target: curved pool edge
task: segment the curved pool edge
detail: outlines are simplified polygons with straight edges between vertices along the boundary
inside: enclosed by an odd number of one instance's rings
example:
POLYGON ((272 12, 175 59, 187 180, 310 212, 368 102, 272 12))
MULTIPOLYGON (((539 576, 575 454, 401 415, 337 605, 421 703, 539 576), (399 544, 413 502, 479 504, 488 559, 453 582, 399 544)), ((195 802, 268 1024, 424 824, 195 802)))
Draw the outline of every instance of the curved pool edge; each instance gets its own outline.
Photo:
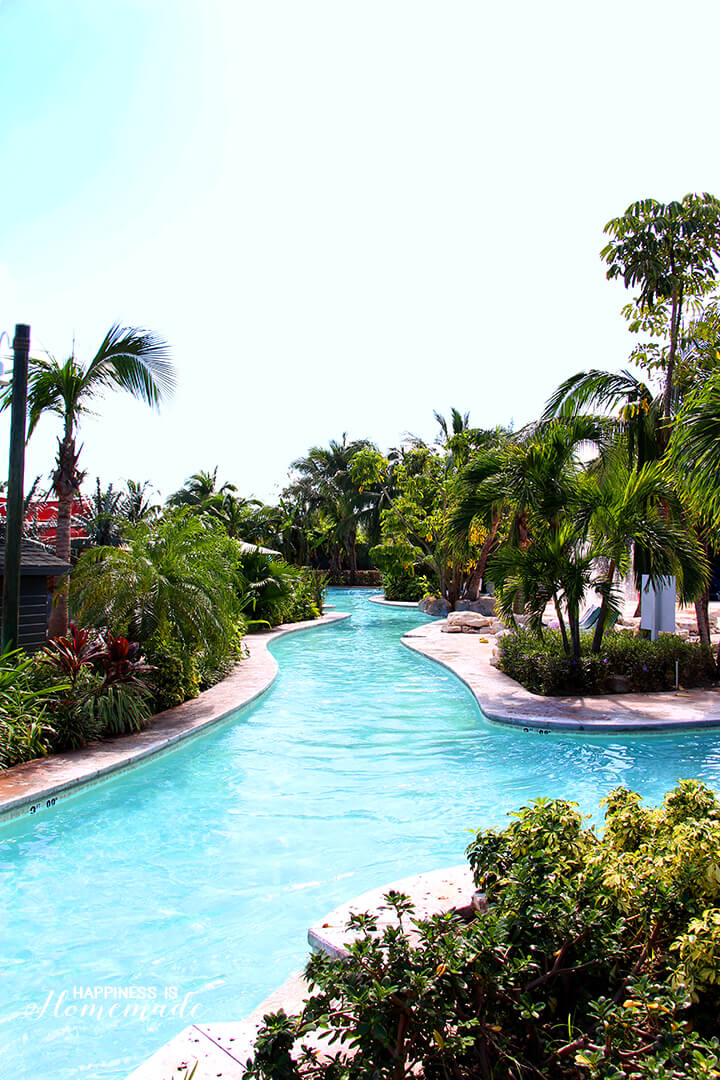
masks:
POLYGON ((379 595, 366 597, 368 601, 380 605, 398 609, 414 609, 420 611, 418 602, 412 601, 392 601, 385 599, 384 595, 378 594, 379 595))
POLYGON ((228 718, 231 714, 254 701, 268 690, 277 676, 278 664, 268 648, 272 642, 287 634, 322 629, 351 617, 348 613, 333 612, 314 620, 282 625, 272 630, 249 636, 244 639, 250 655, 240 662, 229 676, 194 699, 155 715, 149 726, 141 732, 104 741, 81 750, 54 755, 14 766, 0 774, 0 823, 51 808, 59 798, 96 785, 113 775, 144 763, 150 758, 204 732, 228 718))
POLYGON ((415 627, 402 637, 402 645, 451 671, 472 693, 484 718, 490 722, 521 728, 537 734, 558 731, 593 733, 699 730, 720 727, 720 691, 712 690, 604 695, 595 697, 549 698, 531 693, 489 663, 496 639, 475 634, 442 634, 443 623, 434 622, 415 627))
MULTIPOLYGON (((265 1014, 283 1009, 289 1016, 300 1011, 310 992, 301 972, 295 972, 241 1020, 191 1025, 180 1032, 130 1073, 125 1080, 169 1080, 196 1065, 194 1080, 212 1080, 219 1075, 225 1080, 241 1080, 246 1074, 244 1066, 253 1053, 254 1043, 265 1014)), ((357 935, 347 931, 346 924, 351 914, 359 912, 378 912, 378 934, 394 920, 387 912, 384 895, 393 890, 407 894, 415 906, 414 919, 423 919, 442 912, 469 906, 475 888, 469 864, 463 864, 422 872, 366 891, 336 908, 308 930, 308 942, 312 951, 320 951, 333 958, 344 958, 349 955, 345 945, 357 935)), ((314 1033, 302 1037, 302 1043, 320 1049, 326 1034, 314 1033)))

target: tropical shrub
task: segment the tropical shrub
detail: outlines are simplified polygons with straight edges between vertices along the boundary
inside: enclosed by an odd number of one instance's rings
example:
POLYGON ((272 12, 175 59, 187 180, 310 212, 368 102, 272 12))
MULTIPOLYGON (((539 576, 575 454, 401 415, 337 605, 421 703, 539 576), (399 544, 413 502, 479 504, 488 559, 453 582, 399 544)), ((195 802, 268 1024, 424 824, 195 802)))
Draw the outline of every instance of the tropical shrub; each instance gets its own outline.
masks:
POLYGON ((426 575, 412 575, 388 571, 383 573, 383 586, 385 599, 392 601, 419 601, 433 592, 432 587, 426 575))
POLYGON ((177 510, 156 521, 143 522, 127 531, 128 546, 90 549, 81 556, 71 578, 72 607, 85 625, 106 629, 136 641, 149 650, 169 641, 187 660, 191 658, 207 672, 221 667, 234 647, 243 605, 239 561, 240 550, 236 541, 228 537, 222 527, 209 518, 194 516, 189 511, 177 510))
POLYGON ((467 849, 477 888, 476 908, 414 921, 412 903, 400 893, 387 893, 385 902, 396 918, 379 933, 375 913, 353 914, 347 927, 355 935, 346 961, 315 954, 305 968, 311 994, 299 1015, 269 1014, 264 1018, 247 1075, 258 1080, 365 1080, 508 1078, 512 1080, 673 1080, 720 1077, 720 1043, 716 1033, 720 1008, 720 803, 710 789, 695 781, 682 781, 655 810, 643 807, 638 796, 621 788, 607 796, 605 835, 586 827, 574 803, 543 798, 520 810, 506 829, 480 831, 467 849), (322 1052, 300 1045, 313 1032, 325 1032, 322 1052))
POLYGON ((152 639, 147 648, 147 658, 153 669, 152 684, 156 711, 162 711, 176 706, 197 696, 200 689, 200 682, 194 657, 184 652, 181 646, 166 639, 152 639))
POLYGON ((254 622, 273 626, 288 622, 296 622, 316 618, 322 613, 322 603, 327 578, 306 568, 293 567, 280 558, 255 550, 241 553, 239 560, 240 590, 243 604, 250 626, 254 622))
POLYGON ((324 588, 323 577, 315 574, 305 568, 294 568, 294 572, 291 585, 291 592, 284 615, 283 621, 293 623, 317 618, 322 614, 323 606, 324 588))
POLYGON ((54 731, 47 713, 47 699, 52 693, 65 690, 64 684, 47 687, 38 686, 34 677, 35 659, 26 657, 18 650, 0 655, 0 770, 48 754, 52 748, 54 731))
POLYGON ((717 667, 711 652, 699 644, 686 641, 675 635, 662 635, 654 642, 634 635, 632 631, 611 632, 604 636, 600 654, 591 653, 592 633, 581 635, 581 657, 576 660, 565 653, 559 632, 545 629, 541 637, 532 631, 519 629, 502 637, 498 646, 498 668, 532 692, 545 695, 582 694, 599 694, 613 692, 619 685, 631 691, 657 691, 675 689, 675 661, 679 662, 679 680, 683 687, 706 685, 717 678, 717 667), (624 681, 620 684, 615 683, 618 678, 624 681))
POLYGON ((77 627, 71 623, 67 637, 53 639, 37 657, 37 676, 41 684, 43 679, 66 682, 63 691, 53 693, 48 700, 48 714, 52 718, 53 732, 52 744, 54 750, 74 749, 96 738, 129 733, 143 729, 152 714, 152 695, 148 682, 151 670, 140 658, 139 644, 108 633, 102 636, 77 627))

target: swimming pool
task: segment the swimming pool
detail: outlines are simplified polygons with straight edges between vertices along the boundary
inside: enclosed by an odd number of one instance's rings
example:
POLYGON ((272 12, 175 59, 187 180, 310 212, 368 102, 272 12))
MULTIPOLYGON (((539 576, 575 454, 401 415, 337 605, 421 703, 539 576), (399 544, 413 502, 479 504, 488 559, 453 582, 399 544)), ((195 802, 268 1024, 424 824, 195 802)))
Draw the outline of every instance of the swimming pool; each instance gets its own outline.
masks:
POLYGON ((0 828, 0 885, 3 915, 0 996, 1 1075, 29 1080, 119 1079, 191 1022, 238 1020, 305 960, 307 927, 332 907, 354 895, 408 874, 462 861, 470 829, 504 822, 507 811, 540 794, 573 798, 587 813, 596 813, 600 796, 621 782, 655 800, 681 776, 697 776, 720 789, 720 732, 593 736, 563 733, 538 737, 485 721, 468 691, 453 675, 402 647, 401 635, 424 619, 417 611, 376 606, 359 590, 332 590, 330 601, 353 618, 317 631, 284 637, 272 646, 281 671, 271 691, 220 727, 120 776, 62 801, 36 818, 9 822, 0 828))

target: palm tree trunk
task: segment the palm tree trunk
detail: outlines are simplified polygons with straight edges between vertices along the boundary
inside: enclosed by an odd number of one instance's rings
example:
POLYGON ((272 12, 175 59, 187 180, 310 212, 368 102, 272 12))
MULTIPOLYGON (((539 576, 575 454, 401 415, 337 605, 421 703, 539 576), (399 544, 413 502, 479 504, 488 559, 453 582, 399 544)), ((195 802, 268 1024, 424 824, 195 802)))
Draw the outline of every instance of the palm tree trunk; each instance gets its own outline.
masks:
POLYGON ((351 584, 355 586, 357 578, 357 565, 356 542, 356 533, 354 528, 350 533, 348 538, 349 556, 351 575, 351 584))
POLYGON ((581 656, 580 631, 579 624, 579 613, 577 609, 571 611, 568 606, 568 619, 569 625, 573 659, 579 660, 581 656))
POLYGON ((563 643, 564 651, 566 655, 570 655, 570 649, 565 622, 557 595, 557 593, 553 593, 553 599, 563 643))
MULTIPOLYGON (((608 606, 608 597, 607 592, 604 592, 602 598, 598 617, 595 629, 592 646, 592 653, 596 654, 600 652, 606 622, 608 606)), ((611 586, 615 571, 615 563, 611 559, 608 569, 608 575, 606 579, 608 590, 611 586)))
MULTIPOLYGON (((58 558, 69 564, 71 547, 71 522, 73 501, 78 491, 81 477, 77 469, 78 456, 72 434, 67 433, 59 444, 56 469, 53 478, 53 488, 58 500, 58 514, 55 545, 55 552, 58 558)), ((48 634, 50 638, 66 636, 68 627, 68 604, 69 578, 67 574, 59 583, 53 601, 48 624, 48 634)))
POLYGON ((701 644, 709 649, 711 648, 710 626, 709 615, 709 590, 706 590, 702 595, 695 600, 695 608, 699 635, 701 644))

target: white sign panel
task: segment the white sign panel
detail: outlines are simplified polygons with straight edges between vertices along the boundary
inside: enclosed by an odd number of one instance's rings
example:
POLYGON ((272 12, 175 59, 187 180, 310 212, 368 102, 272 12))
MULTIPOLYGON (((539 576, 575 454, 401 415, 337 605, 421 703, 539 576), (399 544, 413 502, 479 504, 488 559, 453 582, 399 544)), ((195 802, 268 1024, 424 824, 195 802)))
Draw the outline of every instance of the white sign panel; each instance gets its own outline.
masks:
POLYGON ((642 575, 641 629, 651 630, 651 637, 654 641, 660 632, 675 633, 676 580, 675 576, 659 579, 655 587, 650 584, 648 575, 642 575))

